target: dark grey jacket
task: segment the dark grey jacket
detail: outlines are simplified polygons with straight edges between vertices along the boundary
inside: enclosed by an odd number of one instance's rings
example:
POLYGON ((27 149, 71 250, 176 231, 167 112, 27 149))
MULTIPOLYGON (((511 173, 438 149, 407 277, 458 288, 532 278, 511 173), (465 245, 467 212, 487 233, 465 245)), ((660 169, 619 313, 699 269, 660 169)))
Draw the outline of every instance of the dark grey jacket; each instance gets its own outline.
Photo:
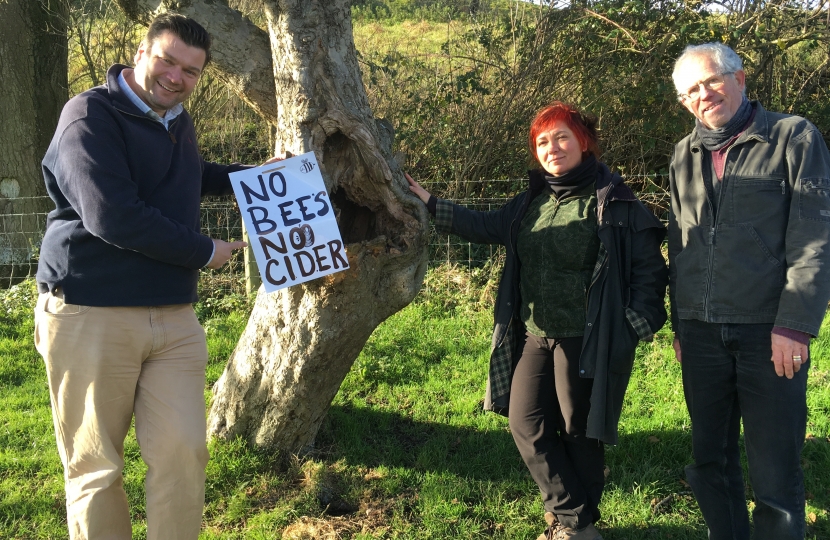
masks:
POLYGON ((669 226, 670 294, 674 329, 680 318, 719 323, 771 323, 817 336, 830 298, 830 155, 820 132, 809 121, 796 116, 768 112, 756 101, 757 112, 752 123, 727 152, 716 217, 703 181, 704 151, 696 130, 677 144, 670 170, 672 209, 669 226))
MULTIPOLYGON (((617 428, 625 391, 631 374, 636 346, 640 339, 650 340, 666 321, 664 298, 668 279, 665 261, 659 248, 666 233, 664 227, 623 182, 619 175, 612 174, 604 164, 599 164, 597 184, 597 210, 601 248, 588 294, 586 324, 580 361, 581 376, 594 378, 587 435, 610 444, 617 443, 617 428)), ((532 171, 528 190, 515 197, 500 209, 489 212, 476 212, 440 199, 436 206, 436 228, 478 243, 499 244, 507 246, 506 259, 498 290, 494 315, 494 327, 485 408, 506 415, 508 411, 510 381, 525 330, 519 316, 521 302, 519 284, 520 263, 516 249, 519 226, 531 200, 546 189, 545 180, 539 171, 532 171)))

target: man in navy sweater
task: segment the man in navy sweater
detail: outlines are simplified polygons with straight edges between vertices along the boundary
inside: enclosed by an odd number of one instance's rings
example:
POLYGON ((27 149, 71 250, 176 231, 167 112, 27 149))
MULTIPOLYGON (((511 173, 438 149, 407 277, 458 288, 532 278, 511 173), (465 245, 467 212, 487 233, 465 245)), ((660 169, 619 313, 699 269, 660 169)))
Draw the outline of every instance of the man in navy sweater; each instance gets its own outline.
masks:
POLYGON ((200 197, 209 194, 231 193, 229 173, 247 168, 238 164, 225 166, 203 161, 199 153, 192 121, 182 104, 193 90, 210 56, 210 38, 203 26, 181 15, 161 15, 151 25, 135 57, 135 68, 114 64, 107 73, 107 83, 76 96, 66 104, 42 165, 47 189, 56 206, 48 218, 37 275, 40 294, 35 313, 35 342, 46 363, 58 449, 64 467, 68 525, 71 539, 131 539, 130 516, 122 479, 124 441, 133 416, 142 456, 148 467, 146 482, 147 539, 196 539, 200 528, 204 498, 205 467, 208 460, 204 395, 207 354, 205 336, 191 305, 195 301, 199 268, 220 268, 243 243, 212 239, 199 233, 200 197))

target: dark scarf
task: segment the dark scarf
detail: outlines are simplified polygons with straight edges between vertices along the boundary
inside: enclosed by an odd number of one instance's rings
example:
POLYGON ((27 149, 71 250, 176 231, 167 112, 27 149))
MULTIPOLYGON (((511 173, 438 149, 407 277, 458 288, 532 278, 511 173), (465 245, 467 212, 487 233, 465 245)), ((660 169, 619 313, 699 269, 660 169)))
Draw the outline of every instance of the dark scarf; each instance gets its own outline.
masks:
POLYGON ((711 152, 719 150, 727 144, 736 135, 744 128, 753 111, 753 107, 745 95, 741 105, 732 118, 725 125, 720 128, 712 130, 706 127, 698 120, 696 120, 696 129, 699 136, 704 147, 711 152))
POLYGON ((597 161, 594 155, 590 154, 583 162, 564 174, 559 176, 551 176, 545 173, 545 179, 549 187, 557 199, 562 199, 580 191, 596 181, 597 177, 597 161))

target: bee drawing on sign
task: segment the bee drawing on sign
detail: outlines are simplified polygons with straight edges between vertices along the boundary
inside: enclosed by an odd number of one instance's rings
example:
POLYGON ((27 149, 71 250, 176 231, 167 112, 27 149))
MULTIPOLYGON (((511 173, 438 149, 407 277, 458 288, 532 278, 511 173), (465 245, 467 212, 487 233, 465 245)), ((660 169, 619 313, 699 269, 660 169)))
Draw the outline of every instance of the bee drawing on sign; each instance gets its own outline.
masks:
POLYGON ((312 171, 314 168, 314 164, 307 160, 308 159, 303 159, 302 161, 302 165, 300 166, 300 170, 304 173, 308 173, 312 171))

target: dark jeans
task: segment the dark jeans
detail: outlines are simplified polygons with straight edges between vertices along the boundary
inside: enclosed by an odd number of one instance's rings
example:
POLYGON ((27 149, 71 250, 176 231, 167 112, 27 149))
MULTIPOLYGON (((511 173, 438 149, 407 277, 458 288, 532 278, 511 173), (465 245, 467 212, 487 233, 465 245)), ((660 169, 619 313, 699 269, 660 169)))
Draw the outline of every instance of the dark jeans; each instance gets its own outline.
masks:
POLYGON ((805 362, 792 379, 776 376, 771 358, 771 324, 727 324, 682 320, 678 336, 681 344, 684 391, 692 422, 694 464, 686 468, 687 478, 696 496, 712 540, 749 540, 750 528, 738 446, 742 418, 749 473, 755 500, 753 515, 755 540, 803 540, 805 533, 805 493, 800 458, 806 431, 806 384, 810 361, 805 362))
POLYGON ((546 339, 527 334, 524 348, 513 375, 509 408, 509 423, 514 440, 520 453, 542 494, 545 509, 555 514, 562 524, 571 528, 582 528, 599 520, 600 515, 598 507, 604 486, 604 446, 600 441, 585 437, 593 379, 580 378, 577 370, 583 338, 546 339))

